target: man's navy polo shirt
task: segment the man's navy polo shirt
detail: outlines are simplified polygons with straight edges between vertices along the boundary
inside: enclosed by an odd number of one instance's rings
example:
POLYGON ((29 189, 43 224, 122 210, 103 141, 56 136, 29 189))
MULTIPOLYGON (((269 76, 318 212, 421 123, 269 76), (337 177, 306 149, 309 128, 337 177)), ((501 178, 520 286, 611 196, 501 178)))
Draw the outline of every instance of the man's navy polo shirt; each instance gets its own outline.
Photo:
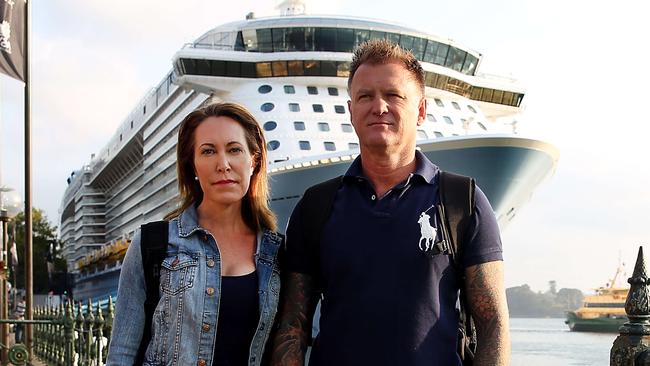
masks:
MULTIPOLYGON (((450 256, 442 254, 432 255, 420 249, 424 246, 422 239, 436 232, 435 243, 441 239, 440 226, 436 207, 439 203, 438 190, 439 169, 421 153, 416 150, 416 170, 404 181, 394 187, 379 199, 368 179, 363 176, 360 156, 355 160, 345 175, 333 205, 331 215, 324 228, 320 248, 311 248, 302 241, 302 225, 301 202, 295 207, 287 231, 287 251, 284 271, 310 274, 320 279, 323 296, 321 307, 320 331, 311 353, 310 366, 347 365, 461 365, 456 350, 458 315, 457 303, 460 281, 452 265, 450 256), (428 216, 428 224, 422 221, 423 213, 428 216)), ((485 195, 477 188, 475 214, 472 220, 470 240, 463 244, 462 264, 466 267, 491 261, 502 260, 502 246, 494 214, 485 195)))

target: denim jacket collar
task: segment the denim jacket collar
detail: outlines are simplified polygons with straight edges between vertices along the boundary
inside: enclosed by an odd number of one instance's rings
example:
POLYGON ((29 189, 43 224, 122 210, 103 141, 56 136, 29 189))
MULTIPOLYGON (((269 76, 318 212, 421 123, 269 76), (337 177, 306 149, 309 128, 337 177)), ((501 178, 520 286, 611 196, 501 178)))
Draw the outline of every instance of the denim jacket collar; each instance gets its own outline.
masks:
POLYGON ((198 219, 198 215, 196 205, 192 204, 180 214, 177 221, 178 225, 178 232, 180 237, 187 237, 199 230, 204 230, 199 226, 198 219))
MULTIPOLYGON (((179 215, 177 222, 179 237, 186 238, 198 231, 207 231, 198 224, 198 213, 195 204, 192 204, 179 215)), ((268 239, 270 243, 278 245, 283 241, 282 236, 275 232, 267 229, 258 232, 256 242, 256 257, 259 257, 260 253, 262 240, 268 239)))

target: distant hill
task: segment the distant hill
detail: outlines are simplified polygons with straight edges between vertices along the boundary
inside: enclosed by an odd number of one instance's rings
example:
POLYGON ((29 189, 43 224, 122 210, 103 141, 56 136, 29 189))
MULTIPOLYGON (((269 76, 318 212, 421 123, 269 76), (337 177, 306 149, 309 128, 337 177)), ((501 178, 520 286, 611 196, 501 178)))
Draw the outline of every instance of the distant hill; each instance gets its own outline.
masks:
POLYGON ((517 318, 564 318, 566 311, 576 310, 577 308, 581 307, 584 295, 580 290, 563 288, 558 291, 555 288, 555 281, 551 281, 549 290, 543 293, 532 291, 527 284, 506 289, 506 293, 510 317, 517 318))

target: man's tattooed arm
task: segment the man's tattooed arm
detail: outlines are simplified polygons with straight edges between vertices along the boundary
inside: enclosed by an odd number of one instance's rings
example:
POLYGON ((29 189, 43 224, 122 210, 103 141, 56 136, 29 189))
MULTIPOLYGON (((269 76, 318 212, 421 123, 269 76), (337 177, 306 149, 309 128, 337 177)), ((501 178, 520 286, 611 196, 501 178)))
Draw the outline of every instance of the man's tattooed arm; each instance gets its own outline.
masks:
POLYGON ((313 277, 305 274, 290 272, 285 275, 282 282, 281 297, 277 322, 277 327, 275 332, 271 362, 271 366, 303 366, 305 355, 311 335, 312 321, 318 298, 313 277))
POLYGON ((510 356, 510 343, 507 305, 503 281, 503 261, 494 261, 473 266, 467 268, 465 282, 468 304, 477 329, 477 350, 474 365, 478 366, 485 365, 493 366, 500 365, 508 365, 510 356))

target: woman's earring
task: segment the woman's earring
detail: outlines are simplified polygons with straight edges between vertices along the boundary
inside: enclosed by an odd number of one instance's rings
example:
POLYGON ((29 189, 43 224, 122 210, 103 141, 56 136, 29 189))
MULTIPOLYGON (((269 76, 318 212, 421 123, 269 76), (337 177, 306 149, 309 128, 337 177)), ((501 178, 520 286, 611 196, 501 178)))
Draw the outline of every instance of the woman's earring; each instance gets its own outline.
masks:
POLYGON ((195 176, 194 179, 196 181, 200 180, 199 179, 198 176, 195 176))

